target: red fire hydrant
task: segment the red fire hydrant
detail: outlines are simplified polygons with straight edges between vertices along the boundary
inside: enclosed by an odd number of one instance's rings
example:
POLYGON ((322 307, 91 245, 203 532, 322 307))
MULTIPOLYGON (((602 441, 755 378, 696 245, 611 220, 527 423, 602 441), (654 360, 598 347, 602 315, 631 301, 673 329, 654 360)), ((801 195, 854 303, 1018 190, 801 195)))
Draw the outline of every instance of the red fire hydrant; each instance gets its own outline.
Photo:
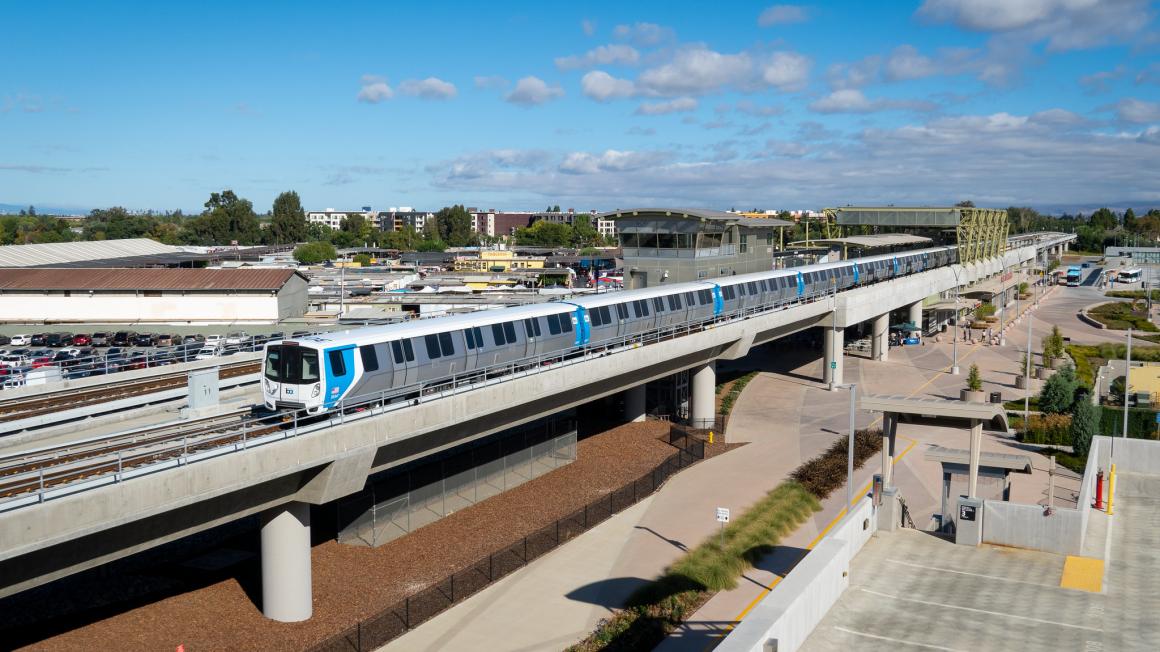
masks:
POLYGON ((1103 484, 1104 474, 1102 468, 1097 471, 1096 482, 1095 507, 1097 509, 1103 509, 1103 484))

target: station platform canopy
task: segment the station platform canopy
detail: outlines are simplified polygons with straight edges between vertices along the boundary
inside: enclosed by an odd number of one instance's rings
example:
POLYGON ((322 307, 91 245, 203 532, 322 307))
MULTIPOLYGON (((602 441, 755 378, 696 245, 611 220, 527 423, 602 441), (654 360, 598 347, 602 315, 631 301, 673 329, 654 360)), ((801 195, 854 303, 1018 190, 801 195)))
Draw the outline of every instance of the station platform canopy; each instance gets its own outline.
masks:
MULTIPOLYGON (((890 233, 888 234, 877 234, 853 236, 835 238, 815 239, 809 242, 813 245, 839 245, 847 247, 872 248, 890 247, 932 243, 932 238, 902 233, 890 233)), ((789 243, 792 245, 805 244, 805 241, 789 243)))
POLYGON ((915 229, 939 232, 953 231, 958 249, 959 263, 969 263, 999 255, 1006 250, 1009 227, 1006 210, 981 208, 970 206, 936 207, 858 206, 846 206, 838 208, 826 208, 823 213, 838 227, 867 227, 891 229, 915 229))

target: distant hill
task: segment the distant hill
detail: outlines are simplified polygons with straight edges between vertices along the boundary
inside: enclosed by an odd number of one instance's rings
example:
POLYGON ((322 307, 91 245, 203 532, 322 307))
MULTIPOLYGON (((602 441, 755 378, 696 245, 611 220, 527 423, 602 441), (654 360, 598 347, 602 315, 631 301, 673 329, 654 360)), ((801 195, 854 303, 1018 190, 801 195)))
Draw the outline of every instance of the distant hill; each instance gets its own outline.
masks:
MULTIPOLYGON (((90 212, 91 208, 75 206, 71 207, 44 205, 33 204, 38 214, 55 215, 86 215, 90 212)), ((19 214, 19 211, 28 209, 28 204, 20 205, 16 204, 0 203, 0 214, 19 214)))

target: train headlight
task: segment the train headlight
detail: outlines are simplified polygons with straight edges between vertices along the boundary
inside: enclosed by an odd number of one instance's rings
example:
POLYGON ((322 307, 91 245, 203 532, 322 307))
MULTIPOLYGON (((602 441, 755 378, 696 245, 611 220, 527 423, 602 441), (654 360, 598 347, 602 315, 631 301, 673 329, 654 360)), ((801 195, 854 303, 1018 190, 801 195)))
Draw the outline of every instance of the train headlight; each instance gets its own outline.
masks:
POLYGON ((318 397, 320 393, 321 389, 321 385, 319 384, 315 384, 312 391, 311 397, 314 398, 318 397))

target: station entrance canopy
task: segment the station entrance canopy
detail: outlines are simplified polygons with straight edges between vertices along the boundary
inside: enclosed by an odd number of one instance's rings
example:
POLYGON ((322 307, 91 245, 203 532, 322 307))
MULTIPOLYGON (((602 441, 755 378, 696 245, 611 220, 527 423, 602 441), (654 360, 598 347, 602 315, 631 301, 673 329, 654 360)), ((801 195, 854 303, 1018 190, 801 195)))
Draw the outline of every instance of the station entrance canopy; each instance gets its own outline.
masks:
POLYGON ((838 227, 853 226, 865 226, 892 229, 923 229, 954 230, 959 251, 959 263, 968 263, 1000 255, 1005 251, 1008 232, 1007 210, 966 207, 848 207, 824 209, 826 214, 838 227))

